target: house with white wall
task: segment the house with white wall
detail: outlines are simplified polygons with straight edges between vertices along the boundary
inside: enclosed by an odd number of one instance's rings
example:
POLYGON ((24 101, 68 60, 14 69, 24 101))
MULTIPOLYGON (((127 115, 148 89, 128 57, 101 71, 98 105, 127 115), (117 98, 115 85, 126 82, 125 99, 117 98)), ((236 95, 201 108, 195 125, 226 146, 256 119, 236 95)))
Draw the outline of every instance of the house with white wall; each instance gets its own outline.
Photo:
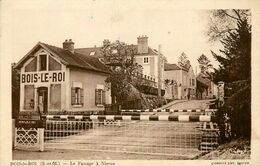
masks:
MULTIPOLYGON (((162 53, 161 56, 161 67, 158 66, 158 62, 159 58, 157 50, 150 47, 149 48, 148 41, 148 37, 146 36, 141 36, 137 37, 137 43, 129 46, 133 46, 136 51, 135 58, 136 62, 142 66, 142 72, 143 76, 155 81, 156 82, 158 82, 158 69, 161 69, 161 80, 164 80, 164 59, 162 53)), ((75 51, 82 54, 91 56, 103 59, 102 51, 101 51, 103 46, 110 43, 109 39, 105 39, 102 46, 98 47, 94 46, 95 47, 81 48, 75 49, 75 51)), ((164 86, 163 82, 162 84, 162 88, 164 86)))
POLYGON ((165 98, 170 100, 179 99, 188 99, 188 95, 190 95, 190 98, 195 98, 196 90, 196 78, 193 70, 191 66, 188 68, 183 67, 177 64, 172 64, 166 63, 164 67, 164 79, 169 81, 168 85, 165 87, 166 91, 165 98))
POLYGON ((88 55, 86 55, 76 52, 74 48, 74 43, 71 39, 65 41, 62 48, 39 42, 16 64, 15 68, 20 70, 20 113, 27 112, 36 112, 39 108, 42 113, 46 114, 64 112, 73 112, 92 111, 96 112, 104 110, 104 106, 111 103, 111 91, 106 87, 105 80, 109 74, 109 69, 95 57, 88 55))

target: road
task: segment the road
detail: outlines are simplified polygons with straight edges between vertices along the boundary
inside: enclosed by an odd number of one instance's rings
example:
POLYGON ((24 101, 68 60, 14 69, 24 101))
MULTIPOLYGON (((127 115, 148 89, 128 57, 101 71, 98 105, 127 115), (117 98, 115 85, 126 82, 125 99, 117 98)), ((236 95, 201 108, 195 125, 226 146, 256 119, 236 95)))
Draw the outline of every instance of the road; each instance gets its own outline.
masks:
POLYGON ((207 105, 206 103, 207 103, 211 100, 187 100, 189 101, 185 101, 177 103, 167 108, 174 109, 206 109, 207 105))
MULTIPOLYGON (((99 157, 109 159, 187 159, 195 157, 201 153, 198 148, 201 141, 201 133, 200 129, 201 123, 197 122, 189 122, 185 123, 177 122, 140 121, 139 121, 132 121, 128 122, 121 122, 120 126, 108 126, 96 124, 91 130, 79 131, 79 134, 61 137, 56 135, 54 130, 53 132, 54 139, 51 139, 45 142, 45 147, 47 150, 45 157, 49 155, 49 159, 69 159, 71 156, 70 150, 77 151, 78 149, 77 156, 73 155, 74 158, 85 159, 98 159, 99 157), (53 154, 58 153, 57 156, 53 154)), ((171 109, 206 109, 206 104, 210 100, 191 100, 189 101, 184 101, 178 102, 168 107, 171 109)), ((14 155, 14 159, 20 159, 25 157, 20 155, 22 151, 15 151, 14 155)), ((194 114, 190 112, 185 112, 175 113, 171 114, 194 114)), ((169 113, 163 111, 163 114, 169 114, 169 113)), ((43 154, 42 159, 46 159, 43 154)), ((26 153, 31 153, 27 151, 26 153)))

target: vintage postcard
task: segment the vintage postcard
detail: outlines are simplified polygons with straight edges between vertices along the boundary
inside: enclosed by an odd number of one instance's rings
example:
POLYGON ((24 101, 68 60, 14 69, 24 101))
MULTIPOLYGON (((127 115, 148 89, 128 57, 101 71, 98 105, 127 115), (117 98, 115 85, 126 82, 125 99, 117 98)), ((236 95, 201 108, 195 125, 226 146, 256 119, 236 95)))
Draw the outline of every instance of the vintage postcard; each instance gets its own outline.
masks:
POLYGON ((42 1, 22 0, 20 1, 0 1, 1 13, 1 104, 0 165, 21 166, 108 166, 131 165, 167 165, 171 164, 198 165, 250 165, 255 166, 260 165, 260 134, 257 120, 260 116, 258 109, 259 91, 259 35, 260 1, 186 1, 168 0, 160 1, 152 0, 138 1, 100 0, 78 1, 42 1))

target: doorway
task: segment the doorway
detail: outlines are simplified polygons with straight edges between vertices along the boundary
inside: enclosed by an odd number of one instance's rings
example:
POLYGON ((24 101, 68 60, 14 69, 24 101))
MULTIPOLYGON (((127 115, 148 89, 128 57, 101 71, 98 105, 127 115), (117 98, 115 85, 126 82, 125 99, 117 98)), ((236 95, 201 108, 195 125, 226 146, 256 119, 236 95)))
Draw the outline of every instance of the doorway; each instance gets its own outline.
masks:
POLYGON ((38 105, 40 109, 41 112, 46 113, 47 113, 48 107, 48 88, 46 87, 40 87, 37 89, 38 97, 38 105))

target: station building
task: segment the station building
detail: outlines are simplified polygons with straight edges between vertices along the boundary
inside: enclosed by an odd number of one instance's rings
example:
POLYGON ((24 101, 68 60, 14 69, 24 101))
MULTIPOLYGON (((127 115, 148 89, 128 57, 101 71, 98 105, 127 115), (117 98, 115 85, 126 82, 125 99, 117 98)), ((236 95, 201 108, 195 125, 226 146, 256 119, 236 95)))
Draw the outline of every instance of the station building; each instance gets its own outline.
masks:
POLYGON ((110 90, 106 85, 105 80, 109 74, 109 70, 98 58, 83 54, 75 51, 74 47, 74 43, 71 39, 65 41, 62 48, 39 42, 19 61, 15 67, 15 68, 20 70, 20 113, 27 112, 36 112, 39 107, 42 113, 47 114, 51 113, 68 112, 103 111, 105 104, 111 104, 111 94, 110 90))

